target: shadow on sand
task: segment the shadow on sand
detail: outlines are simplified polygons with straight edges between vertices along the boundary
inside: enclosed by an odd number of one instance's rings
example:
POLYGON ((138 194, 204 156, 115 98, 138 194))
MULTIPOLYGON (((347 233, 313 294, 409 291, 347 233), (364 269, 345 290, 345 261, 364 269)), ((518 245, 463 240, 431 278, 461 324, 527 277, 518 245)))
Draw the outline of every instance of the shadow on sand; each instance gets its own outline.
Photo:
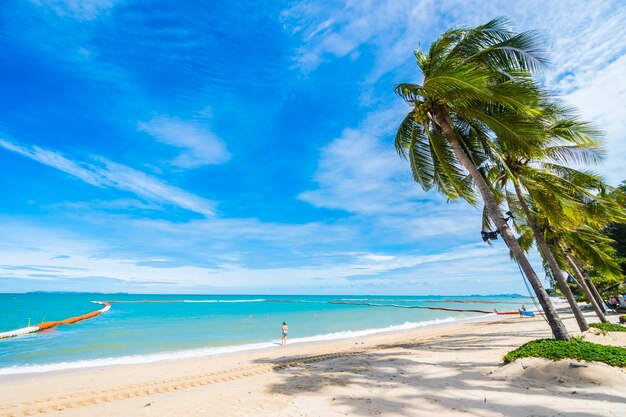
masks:
MULTIPOLYGON (((422 342, 386 345, 349 354, 343 357, 292 367, 285 368, 284 362, 298 358, 291 356, 272 361, 258 361, 273 363, 282 381, 271 386, 270 393, 291 396, 304 393, 328 404, 328 415, 370 416, 375 415, 419 416, 433 415, 528 416, 569 416, 573 417, 606 416, 598 406, 598 414, 590 413, 600 401, 624 405, 626 396, 620 397, 599 393, 597 389, 591 394, 571 385, 559 383, 557 375, 552 381, 533 384, 532 381, 511 379, 491 374, 502 367, 501 352, 513 350, 529 339, 549 336, 548 332, 501 332, 502 327, 492 329, 488 327, 484 333, 469 332, 422 342), (553 396, 564 398, 567 402, 586 403, 579 411, 559 410, 553 396), (486 345, 493 355, 480 355, 492 359, 480 362, 468 357, 484 350, 486 345), (529 400, 522 403, 508 399, 521 393, 529 400)), ((308 416, 305 409, 300 410, 308 416)))

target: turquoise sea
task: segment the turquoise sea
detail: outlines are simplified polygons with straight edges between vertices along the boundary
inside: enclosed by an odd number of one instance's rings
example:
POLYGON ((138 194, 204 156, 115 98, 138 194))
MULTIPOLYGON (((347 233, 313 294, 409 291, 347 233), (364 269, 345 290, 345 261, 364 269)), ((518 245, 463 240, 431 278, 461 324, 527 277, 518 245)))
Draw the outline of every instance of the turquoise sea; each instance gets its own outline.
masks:
POLYGON ((486 315, 481 313, 444 311, 414 307, 436 307, 506 311, 517 310, 522 304, 531 305, 531 299, 515 296, 307 296, 234 295, 230 296, 195 295, 64 294, 34 293, 30 294, 0 294, 0 332, 8 331, 47 321, 61 320, 100 309, 92 300, 112 301, 110 310, 96 317, 70 325, 63 325, 37 333, 0 340, 0 375, 46 371, 118 364, 151 362, 178 358, 203 356, 250 349, 277 346, 282 322, 287 321, 289 328, 289 344, 352 337, 384 331, 406 329, 486 315))

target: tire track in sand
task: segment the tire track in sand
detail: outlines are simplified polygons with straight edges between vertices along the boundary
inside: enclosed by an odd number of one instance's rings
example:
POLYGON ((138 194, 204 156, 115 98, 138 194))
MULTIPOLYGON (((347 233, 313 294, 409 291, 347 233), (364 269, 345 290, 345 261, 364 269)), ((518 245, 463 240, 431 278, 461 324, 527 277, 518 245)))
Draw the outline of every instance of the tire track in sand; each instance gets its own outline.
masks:
POLYGON ((189 389, 259 375, 292 367, 363 353, 370 349, 309 356, 284 361, 263 363, 214 372, 167 379, 143 383, 123 385, 96 390, 92 389, 72 392, 56 396, 39 397, 34 400, 12 404, 3 407, 0 411, 0 417, 21 417, 105 403, 132 398, 147 396, 189 389))

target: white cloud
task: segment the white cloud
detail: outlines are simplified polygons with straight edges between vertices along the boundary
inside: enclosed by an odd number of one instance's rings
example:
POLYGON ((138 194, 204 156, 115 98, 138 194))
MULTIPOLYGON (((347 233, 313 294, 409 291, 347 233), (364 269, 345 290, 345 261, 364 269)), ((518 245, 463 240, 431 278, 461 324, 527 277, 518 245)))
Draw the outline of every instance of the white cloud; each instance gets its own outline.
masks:
POLYGON ((321 149, 318 167, 312 179, 318 184, 318 189, 305 191, 298 197, 318 207, 338 209, 360 214, 376 214, 405 213, 414 209, 414 201, 419 198, 429 199, 411 179, 407 164, 396 153, 391 142, 385 143, 384 139, 390 139, 392 128, 403 116, 404 107, 399 103, 388 109, 371 113, 357 129, 345 128, 340 136, 321 149))
POLYGON ((394 152, 392 146, 382 143, 362 130, 345 129, 340 138, 333 141, 322 150, 317 170, 313 178, 320 188, 303 192, 299 197, 315 206, 345 210, 356 213, 367 214, 379 214, 393 212, 407 212, 411 204, 410 200, 419 197, 418 187, 409 182, 407 166, 394 152))
POLYGON ((310 71, 330 57, 343 57, 353 52, 365 43, 386 48, 385 62, 398 62, 397 51, 394 51, 392 40, 410 30, 414 35, 425 34, 432 22, 433 0, 417 1, 404 0, 384 2, 369 0, 364 1, 352 1, 330 10, 319 7, 312 7, 306 3, 297 3, 291 8, 283 12, 283 19, 292 31, 300 34, 305 43, 296 56, 296 61, 303 70, 310 71))
POLYGON ((158 116, 147 122, 143 122, 139 123, 139 129, 154 137, 158 141, 184 150, 171 162, 176 166, 183 168, 193 168, 208 164, 217 164, 225 162, 230 159, 230 154, 221 140, 206 127, 196 122, 184 121, 174 118, 163 116, 158 116))
POLYGON ((130 192, 141 198, 154 202, 169 204, 207 216, 214 216, 214 203, 169 184, 135 169, 101 158, 94 158, 101 166, 90 163, 72 161, 61 154, 57 152, 46 150, 39 147, 20 144, 14 141, 0 138, 0 146, 8 150, 67 173, 95 186, 102 187, 109 187, 130 192))
POLYGON ((607 178, 612 185, 617 185, 622 181, 626 180, 626 170, 624 166, 626 159, 626 84, 624 80, 626 65, 626 54, 596 72, 593 76, 588 78, 575 89, 564 97, 565 102, 578 108, 583 118, 592 122, 604 131, 607 139, 605 145, 608 150, 606 159, 599 169, 607 178))
POLYGON ((361 221, 364 228, 370 229, 392 241, 416 241, 438 237, 453 236, 457 242, 477 235, 481 226, 480 213, 465 202, 449 203, 435 191, 425 192, 411 178, 408 162, 397 155, 393 146, 393 132, 406 110, 402 104, 398 103, 385 110, 371 113, 358 128, 344 130, 339 138, 335 139, 322 149, 314 179, 319 188, 300 193, 299 198, 318 207, 342 210, 355 214, 354 221, 361 221))
MULTIPOLYGON (((26 281, 33 280, 59 281, 71 287, 71 281, 79 282, 95 278, 120 281, 133 288, 149 286, 162 290, 173 291, 183 288, 199 291, 209 286, 213 288, 234 288, 242 291, 262 287, 267 291, 278 288, 288 292, 296 287, 315 292, 327 287, 349 289, 359 288, 365 291, 380 287, 391 288, 427 288, 440 293, 458 293, 459 288, 453 285, 457 281, 479 281, 489 275, 489 282, 506 282, 506 288, 519 291, 523 288, 512 263, 507 260, 505 248, 491 248, 480 245, 452 247, 443 253, 391 255, 372 252, 328 253, 330 262, 320 262, 319 256, 313 256, 294 266, 252 267, 241 263, 245 256, 223 259, 219 255, 220 265, 213 267, 186 264, 175 256, 143 255, 128 253, 121 256, 103 256, 109 249, 107 243, 61 230, 11 221, 9 224, 0 221, 0 231, 5 236, 11 236, 11 242, 0 242, 0 275, 5 279, 26 281)), ((491 287, 491 292, 500 292, 502 287, 491 287)), ((466 292, 474 292, 474 287, 466 286, 466 292)), ((207 257, 216 256, 208 252, 207 257)), ((486 284, 487 293, 490 287, 486 284)))
POLYGON ((34 0, 34 3, 40 6, 49 8, 62 17, 68 17, 84 21, 93 20, 112 9, 116 4, 120 2, 119 0, 34 0))
POLYGON ((121 2, 118 0, 34 0, 34 3, 39 6, 49 8, 62 17, 70 17, 77 20, 92 20, 97 18, 104 13, 106 13, 113 8, 117 4, 121 2))
POLYGON ((287 27, 302 38, 304 45, 294 58, 307 73, 332 58, 341 57, 360 49, 368 50, 374 61, 365 75, 362 105, 372 104, 368 88, 383 75, 390 75, 394 81, 416 81, 418 74, 411 51, 418 48, 427 48, 432 40, 444 30, 454 26, 474 26, 500 15, 511 18, 517 31, 537 29, 547 35, 551 65, 541 76, 548 87, 564 97, 567 102, 579 108, 585 118, 596 123, 606 131, 609 154, 606 164, 596 168, 615 184, 625 178, 621 164, 626 155, 625 126, 626 80, 623 76, 626 52, 626 10, 621 0, 601 1, 548 2, 537 0, 523 2, 450 0, 437 2, 429 0, 401 0, 388 2, 368 1, 356 1, 333 7, 324 7, 298 4, 284 12, 283 18, 287 27))

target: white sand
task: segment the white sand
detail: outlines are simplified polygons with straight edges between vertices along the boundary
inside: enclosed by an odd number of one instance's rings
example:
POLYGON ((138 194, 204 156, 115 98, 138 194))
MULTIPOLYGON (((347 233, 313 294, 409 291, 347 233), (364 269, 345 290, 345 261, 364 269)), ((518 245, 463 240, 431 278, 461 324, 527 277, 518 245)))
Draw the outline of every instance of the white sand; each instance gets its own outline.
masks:
MULTIPOLYGON (((57 416, 367 416, 375 415, 394 416, 601 416, 626 416, 626 370, 613 368, 603 364, 579 364, 575 361, 552 362, 536 359, 526 359, 504 366, 501 359, 504 354, 530 340, 550 336, 549 329, 543 318, 526 319, 509 317, 441 327, 420 329, 333 342, 326 342, 198 359, 44 374, 4 377, 0 385, 0 416, 40 415, 57 416)), ((587 338, 594 342, 626 346, 626 339, 620 335, 595 333, 587 338)), ((575 323, 569 318, 566 324, 573 334, 575 323)))

